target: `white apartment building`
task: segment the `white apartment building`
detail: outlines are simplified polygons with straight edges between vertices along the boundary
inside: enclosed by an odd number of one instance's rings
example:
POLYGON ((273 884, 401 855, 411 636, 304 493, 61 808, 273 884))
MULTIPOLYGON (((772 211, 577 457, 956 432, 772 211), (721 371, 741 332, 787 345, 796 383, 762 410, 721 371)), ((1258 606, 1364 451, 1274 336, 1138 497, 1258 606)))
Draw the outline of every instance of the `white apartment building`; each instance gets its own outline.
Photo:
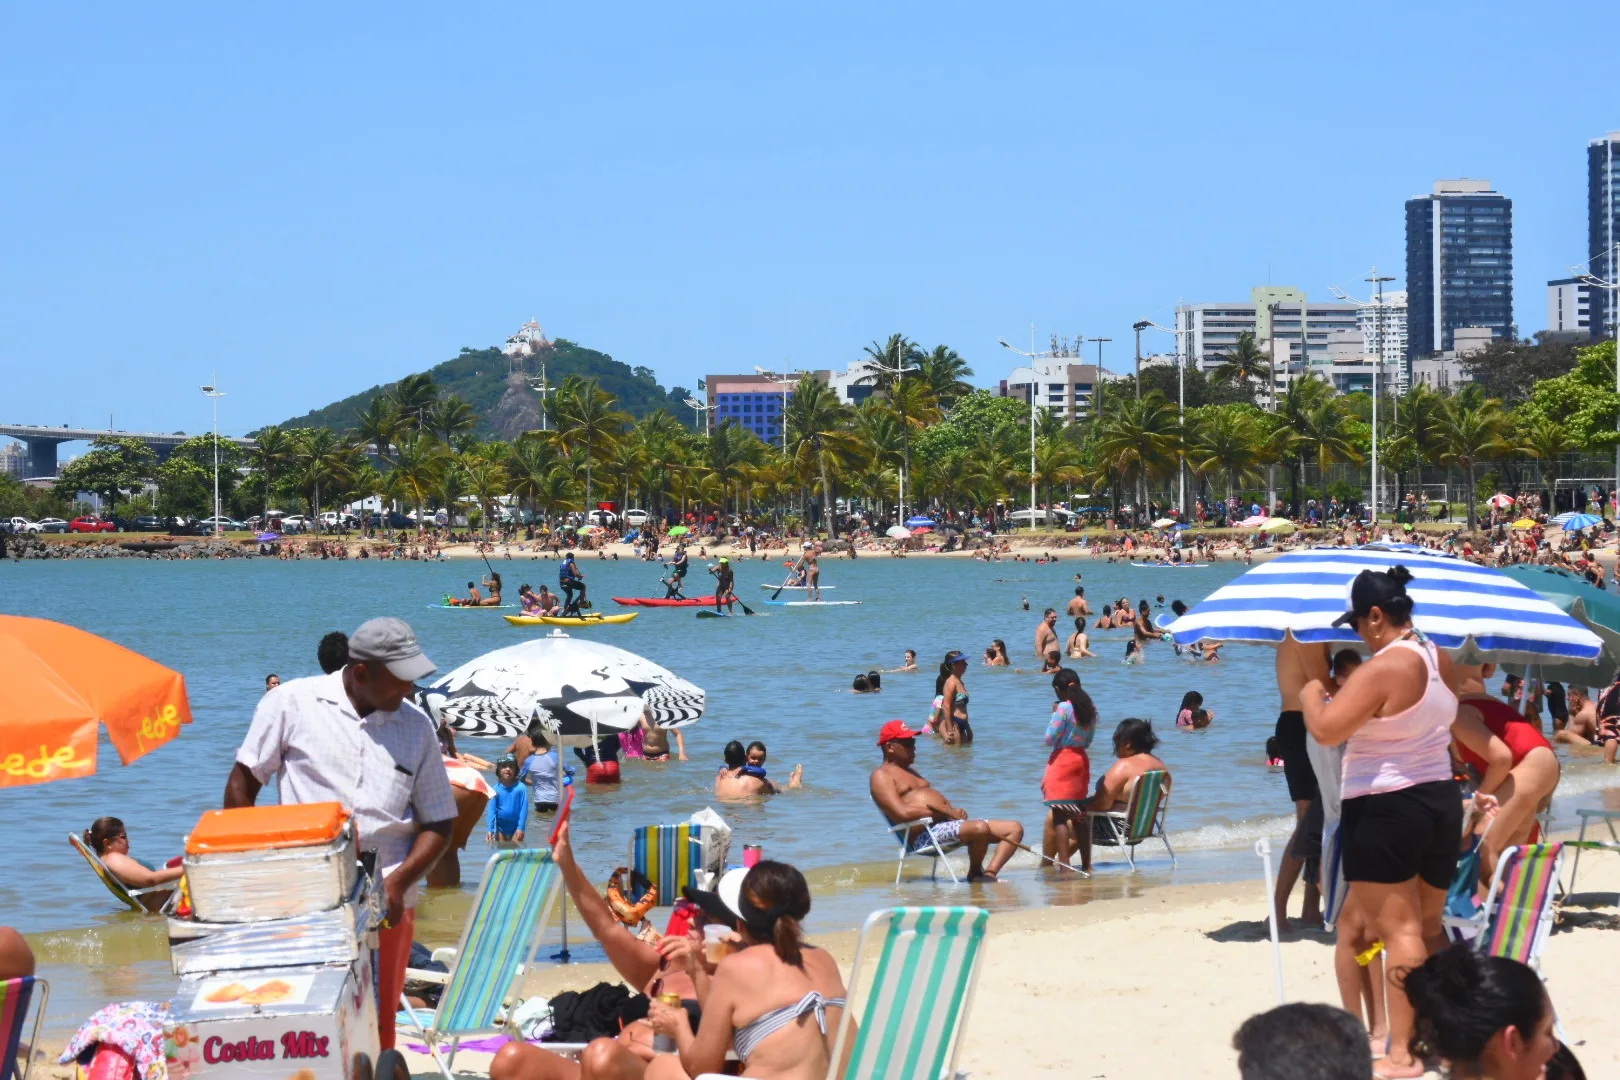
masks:
POLYGON ((1583 340, 1591 337, 1592 330, 1591 285, 1575 277, 1548 281, 1548 330, 1553 333, 1565 335, 1571 338, 1583 340))
POLYGON ((1369 354, 1381 354, 1386 364, 1404 365, 1407 343, 1407 293, 1403 291, 1384 292, 1381 305, 1376 297, 1358 309, 1358 324, 1369 354))
POLYGON ((1198 368, 1207 371, 1218 365, 1223 357, 1235 347, 1240 333, 1252 333, 1262 350, 1281 358, 1286 347, 1286 367, 1328 362, 1327 350, 1330 336, 1336 332, 1360 331, 1359 310, 1356 304, 1309 302, 1305 292, 1290 287, 1265 286, 1252 290, 1249 302, 1182 304, 1176 308, 1176 328, 1198 368), (1302 332, 1307 340, 1302 349, 1302 332))
POLYGON ((1014 368, 998 387, 998 395, 1030 402, 1032 397, 1035 403, 1068 422, 1076 422, 1092 415, 1093 404, 1097 390, 1097 365, 1073 362, 1065 357, 1014 368))

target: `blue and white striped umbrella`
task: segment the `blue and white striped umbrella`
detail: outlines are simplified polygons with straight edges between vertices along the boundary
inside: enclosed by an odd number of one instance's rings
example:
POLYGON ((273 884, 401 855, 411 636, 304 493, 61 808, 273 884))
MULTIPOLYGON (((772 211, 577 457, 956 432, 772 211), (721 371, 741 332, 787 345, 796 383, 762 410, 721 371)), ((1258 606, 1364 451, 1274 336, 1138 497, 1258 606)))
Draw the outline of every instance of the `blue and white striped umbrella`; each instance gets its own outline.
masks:
POLYGON ((1567 532, 1582 530, 1602 523, 1602 518, 1591 514, 1576 512, 1570 512, 1556 516, 1553 521, 1558 524, 1567 532))
POLYGON ((1414 576, 1406 588, 1413 601, 1414 626, 1463 663, 1536 663, 1555 660, 1573 663, 1595 663, 1602 654, 1602 642, 1597 635, 1527 587, 1496 570, 1455 557, 1404 544, 1372 544, 1357 548, 1321 548, 1287 553, 1252 568, 1205 599, 1167 627, 1179 646, 1207 640, 1279 644, 1289 632, 1300 642, 1361 642, 1350 626, 1332 627, 1331 622, 1347 610, 1350 584, 1363 569, 1384 570, 1404 564, 1414 576))

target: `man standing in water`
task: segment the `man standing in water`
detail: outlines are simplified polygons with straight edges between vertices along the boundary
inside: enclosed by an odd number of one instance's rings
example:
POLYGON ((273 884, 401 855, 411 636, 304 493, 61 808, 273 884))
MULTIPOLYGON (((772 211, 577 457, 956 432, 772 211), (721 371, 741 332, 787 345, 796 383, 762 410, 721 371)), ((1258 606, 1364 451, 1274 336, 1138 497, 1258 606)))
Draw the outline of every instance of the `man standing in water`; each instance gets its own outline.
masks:
POLYGON ((736 601, 734 573, 727 557, 721 555, 716 566, 710 568, 710 572, 716 576, 717 582, 715 589, 715 611, 719 613, 724 603, 728 614, 736 601))
POLYGON ((1057 617, 1055 610, 1051 608, 1046 608, 1043 614, 1043 619, 1035 634, 1035 655, 1043 661, 1049 652, 1059 649, 1059 643, 1055 628, 1057 617))
POLYGON ((665 599, 684 599, 683 586, 685 577, 689 568, 689 559, 684 540, 677 540, 676 549, 670 564, 670 577, 665 579, 666 589, 665 599))
POLYGON ((437 669, 421 651, 411 626, 396 618, 377 618, 364 623, 348 640, 348 663, 332 674, 289 681, 261 698, 227 783, 223 803, 226 809, 253 806, 264 784, 277 775, 281 804, 340 802, 352 815, 363 852, 372 852, 382 880, 386 917, 378 944, 379 1030, 383 1050, 395 1046, 395 1019, 413 934, 417 884, 447 848, 457 811, 432 721, 408 699, 414 683, 437 669))
POLYGON ((872 798, 891 825, 925 818, 932 819, 928 831, 917 825, 908 831, 905 841, 912 851, 929 850, 929 834, 942 845, 959 843, 969 851, 969 880, 985 877, 993 880, 1010 859, 1024 836, 1023 826, 1016 821, 969 819, 966 811, 958 809, 914 770, 916 738, 920 732, 907 728, 902 720, 891 720, 882 727, 877 741, 884 761, 870 776, 869 789, 872 798), (982 863, 992 841, 998 845, 988 867, 982 863))
POLYGON ((1068 603, 1066 611, 1068 616, 1075 617, 1090 616, 1092 612, 1084 596, 1084 586, 1076 586, 1073 597, 1068 603))
MULTIPOLYGON (((1287 905, 1295 884, 1309 860, 1314 871, 1321 849, 1321 817, 1308 814, 1313 802, 1320 799, 1318 783, 1308 756, 1303 712, 1297 710, 1301 688, 1314 679, 1325 683, 1329 676, 1329 657, 1327 645, 1299 643, 1289 632, 1278 647, 1275 662, 1275 675, 1282 704, 1275 731, 1284 765, 1285 780, 1296 810, 1296 825, 1280 865, 1274 900, 1279 928, 1288 928, 1287 905)), ((1321 925, 1320 882, 1313 872, 1306 879, 1302 921, 1308 925, 1321 925)))

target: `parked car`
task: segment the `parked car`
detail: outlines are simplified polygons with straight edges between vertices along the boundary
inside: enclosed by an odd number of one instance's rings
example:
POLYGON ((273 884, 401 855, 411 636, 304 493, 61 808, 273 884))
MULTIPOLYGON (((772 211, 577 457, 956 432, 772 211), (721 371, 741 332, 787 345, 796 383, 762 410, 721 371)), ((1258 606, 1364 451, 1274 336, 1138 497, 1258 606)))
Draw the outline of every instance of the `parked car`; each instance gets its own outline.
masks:
POLYGON ((635 527, 641 527, 647 524, 651 517, 648 512, 640 509, 627 509, 623 516, 624 523, 628 526, 635 527))
POLYGON ((69 524, 66 520, 54 517, 46 517, 35 523, 33 531, 47 533, 66 533, 69 529, 69 524))
POLYGON ((118 529, 113 521, 105 520, 93 515, 75 517, 69 524, 69 531, 76 533, 112 532, 118 529))
POLYGON ((358 519, 346 512, 327 511, 321 513, 319 521, 323 530, 349 529, 358 528, 358 519))
POLYGON ((213 530, 212 525, 204 525, 203 522, 181 517, 171 516, 164 521, 164 531, 171 535, 182 536, 203 536, 212 534, 213 530))
MULTIPOLYGON (((1075 516, 1070 511, 1057 507, 1047 509, 1038 509, 1034 511, 1034 520, 1038 523, 1065 523, 1075 516)), ((1007 515, 1010 522, 1029 526, 1032 511, 1026 508, 1014 511, 1007 515)))
MULTIPOLYGON (((224 531, 238 531, 246 528, 245 524, 221 515, 217 520, 218 524, 224 531)), ((197 523, 210 533, 215 529, 216 519, 212 516, 202 519, 197 523)))
POLYGON ((165 519, 159 516, 151 515, 142 515, 135 518, 134 526, 136 531, 163 531, 165 527, 165 519))
POLYGON ((10 533, 22 535, 39 531, 34 522, 22 516, 13 516, 4 522, 5 530, 10 533))
POLYGON ((308 531, 311 524, 310 519, 302 515, 292 515, 281 518, 280 531, 287 533, 296 533, 308 531))

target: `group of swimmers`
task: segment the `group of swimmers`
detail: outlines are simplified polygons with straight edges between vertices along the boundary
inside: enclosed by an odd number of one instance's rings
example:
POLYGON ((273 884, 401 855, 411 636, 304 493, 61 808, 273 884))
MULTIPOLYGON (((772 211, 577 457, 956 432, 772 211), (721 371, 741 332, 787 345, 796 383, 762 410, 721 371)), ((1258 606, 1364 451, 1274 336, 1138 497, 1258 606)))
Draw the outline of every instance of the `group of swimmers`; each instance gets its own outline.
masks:
POLYGON ((738 740, 732 740, 723 748, 723 764, 716 775, 714 789, 716 797, 728 801, 742 800, 802 787, 803 765, 795 765, 784 788, 769 778, 766 765, 768 752, 764 743, 756 740, 746 746, 738 740))

